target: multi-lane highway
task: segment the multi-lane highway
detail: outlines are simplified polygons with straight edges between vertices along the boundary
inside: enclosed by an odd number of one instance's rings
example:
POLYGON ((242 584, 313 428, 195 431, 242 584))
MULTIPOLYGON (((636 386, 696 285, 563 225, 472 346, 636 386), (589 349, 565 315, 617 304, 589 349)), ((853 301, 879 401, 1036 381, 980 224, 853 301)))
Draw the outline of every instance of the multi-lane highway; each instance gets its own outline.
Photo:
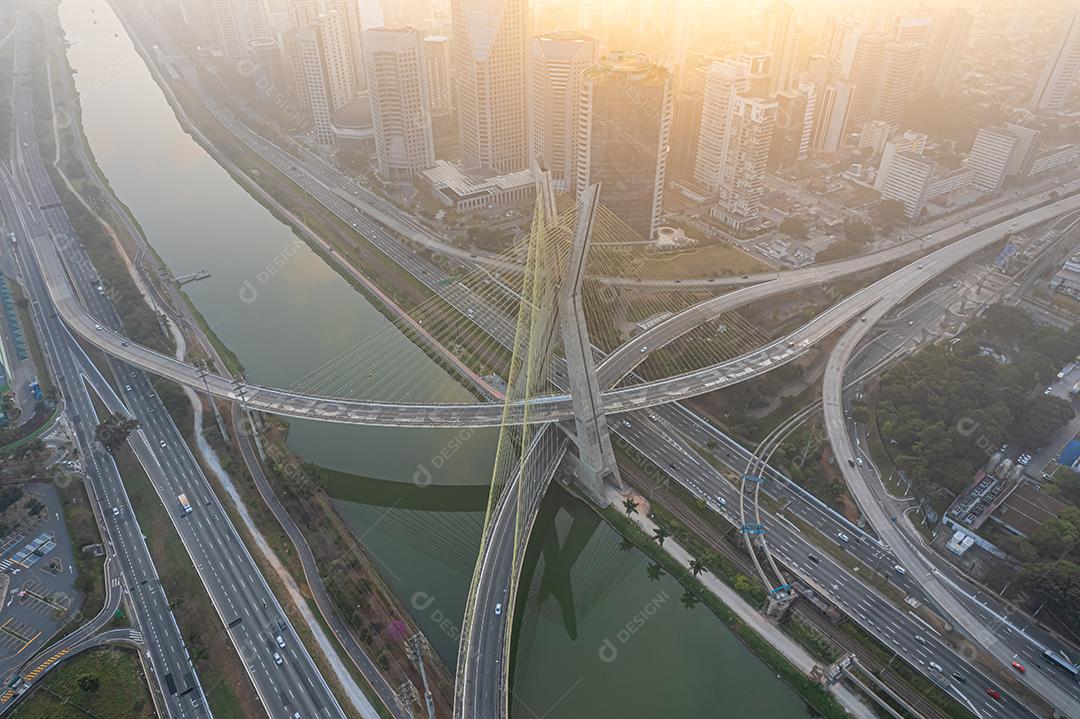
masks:
MULTIPOLYGON (((295 165, 296 159, 283 153, 280 158, 281 162, 288 163, 287 167, 281 169, 298 180, 298 184, 316 180, 317 178, 309 172, 305 166, 295 165)), ((387 234, 382 228, 372 226, 365 213, 359 211, 354 204, 352 208, 352 216, 356 218, 355 227, 370 239, 369 230, 374 237, 385 238, 387 234)), ((992 230, 996 236, 983 235, 976 241, 969 243, 968 250, 975 251, 980 247, 973 248, 969 245, 986 246, 1001 239, 1004 232, 1014 228, 1011 223, 1001 223, 992 230), (985 241, 985 245, 978 244, 985 241)), ((393 257, 393 251, 404 255, 401 266, 410 267, 417 264, 417 255, 400 246, 400 242, 393 238, 388 238, 393 241, 388 247, 387 254, 393 257)), ((1026 217, 1023 222, 1029 221, 1033 224, 1044 221, 1055 214, 1073 206, 1066 203, 1051 208, 1043 214, 1026 217)), ((422 282, 434 284, 445 277, 444 273, 438 272, 433 275, 429 274, 427 269, 418 265, 414 272, 422 282)), ((341 197, 340 192, 345 192, 348 188, 332 188, 328 185, 320 182, 315 189, 316 193, 328 191, 340 201, 341 197)), ((340 419, 340 415, 334 417, 334 413, 340 410, 336 407, 330 404, 327 408, 331 411, 321 419, 340 419)), ((234 121, 226 124, 233 131, 250 132, 234 121)), ((876 299, 880 299, 890 292, 889 285, 878 287, 883 294, 876 299)), ((854 586, 854 577, 849 576, 843 578, 847 586, 854 586)), ((266 153, 272 153, 277 149, 270 147, 267 142, 266 153)), ((893 278, 893 282, 899 283, 903 280, 904 276, 893 278)), ((342 212, 348 217, 349 208, 345 208, 342 212)), ((256 144, 262 140, 256 137, 252 141, 256 144)), ((333 202, 332 198, 326 194, 327 202, 333 202)), ((915 271, 910 267, 904 269, 909 273, 915 271)), ((659 417, 661 412, 667 413, 667 410, 657 410, 659 417)), ((462 421, 462 417, 456 417, 454 421, 462 421)), ((1036 212, 1046 210, 1048 208, 1041 208, 1036 212)), ((657 455, 663 458, 663 452, 657 455)), ((667 466, 665 463, 660 466, 667 466)))
MULTIPOLYGON (((111 410, 137 418, 141 425, 129 442, 162 501, 268 714, 272 717, 341 717, 343 712, 217 498, 197 462, 144 372, 110 358, 110 368, 121 391, 117 395, 69 335, 66 355, 73 358, 73 375, 84 374, 111 410), (193 510, 186 514, 177 499, 184 493, 193 510)), ((38 153, 32 118, 29 82, 24 82, 15 99, 16 165, 27 189, 27 210, 39 209, 38 222, 20 246, 24 274, 41 284, 34 249, 63 236, 65 266, 80 296, 102 324, 115 331, 122 325, 108 294, 99 291, 98 273, 76 239, 38 153)), ((47 294, 38 302, 49 303, 47 294)))
POLYGON ((33 202, 24 198, 5 169, 2 173, 0 199, 4 216, 16 239, 15 251, 22 274, 20 280, 31 302, 32 314, 58 386, 65 399, 65 410, 75 435, 87 480, 88 490, 98 511, 115 572, 109 572, 107 592, 112 603, 117 584, 126 595, 133 617, 146 645, 146 658, 163 708, 172 717, 210 717, 203 691, 144 540, 142 531, 131 507, 115 462, 94 439, 99 418, 82 376, 81 366, 71 351, 74 343, 66 328, 52 310, 43 284, 34 270, 34 260, 28 244, 46 230, 44 220, 33 202))
MULTIPOLYGON (((852 495, 870 524, 942 612, 972 640, 1004 666, 1008 666, 1018 655, 1015 645, 1001 636, 1010 631, 1006 624, 1003 632, 994 631, 1001 621, 977 615, 962 598, 944 583, 936 566, 923 558, 923 552, 901 529, 896 516, 887 511, 873 490, 876 480, 866 467, 850 459, 856 456, 845 411, 843 387, 846 369, 852 356, 876 323, 927 280, 919 275, 938 274, 957 259, 947 248, 928 257, 906 281, 897 283, 889 295, 867 312, 863 321, 852 325, 841 337, 830 355, 824 376, 822 392, 826 430, 837 457, 844 461, 836 462, 852 495)), ((1052 670, 1045 672, 1036 666, 1028 669, 1021 680, 1057 708, 1071 716, 1080 716, 1080 697, 1075 684, 1052 670)))

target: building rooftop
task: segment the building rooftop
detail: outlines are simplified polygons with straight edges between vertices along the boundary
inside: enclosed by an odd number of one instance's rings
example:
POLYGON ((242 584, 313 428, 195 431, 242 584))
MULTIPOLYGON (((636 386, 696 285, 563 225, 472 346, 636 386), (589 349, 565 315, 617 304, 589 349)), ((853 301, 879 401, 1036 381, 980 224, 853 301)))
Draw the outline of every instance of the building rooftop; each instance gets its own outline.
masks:
POLYGON ((995 518, 1027 537, 1046 521, 1057 516, 1067 508, 1066 504, 1041 492, 1028 482, 1021 482, 996 511, 995 518))
POLYGON ((617 79, 621 81, 629 80, 638 83, 661 83, 670 81, 671 75, 668 70, 652 63, 644 53, 613 50, 601 56, 596 64, 585 70, 584 76, 593 79, 602 79, 606 78, 617 79))
POLYGON ((461 199, 481 195, 489 195, 535 184, 531 170, 524 170, 503 174, 498 174, 487 171, 467 169, 458 164, 439 159, 433 167, 423 171, 423 175, 429 180, 436 189, 455 199, 461 199))

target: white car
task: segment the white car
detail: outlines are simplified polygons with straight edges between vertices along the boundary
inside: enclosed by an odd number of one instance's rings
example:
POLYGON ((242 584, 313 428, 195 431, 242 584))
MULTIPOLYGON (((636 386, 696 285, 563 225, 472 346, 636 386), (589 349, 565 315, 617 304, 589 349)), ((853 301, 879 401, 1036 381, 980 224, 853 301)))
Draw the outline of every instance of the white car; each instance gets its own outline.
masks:
POLYGON ((495 616, 500 616, 502 612, 502 604, 498 602, 495 606, 494 612, 495 616))
POLYGON ((837 537, 842 541, 846 543, 850 542, 850 538, 846 533, 842 532, 838 532, 837 537))
POLYGON ((273 658, 276 665, 280 665, 283 663, 283 659, 279 653, 275 652, 274 651, 273 658))
POLYGON ((162 448, 166 448, 167 446, 167 444, 165 440, 161 440, 159 443, 160 447, 162 448))
POLYGON ((902 565, 898 564, 893 566, 896 573, 902 575, 906 575, 906 570, 902 565))
POLYGON ((285 642, 283 638, 279 635, 275 636, 275 640, 277 644, 280 648, 284 648, 285 646, 285 642))
POLYGON ((648 351, 648 347, 646 346, 642 346, 639 351, 641 353, 645 353, 648 351))
POLYGON ((119 508, 117 507, 113 507, 112 509, 112 513, 114 517, 119 516, 120 512, 119 508))

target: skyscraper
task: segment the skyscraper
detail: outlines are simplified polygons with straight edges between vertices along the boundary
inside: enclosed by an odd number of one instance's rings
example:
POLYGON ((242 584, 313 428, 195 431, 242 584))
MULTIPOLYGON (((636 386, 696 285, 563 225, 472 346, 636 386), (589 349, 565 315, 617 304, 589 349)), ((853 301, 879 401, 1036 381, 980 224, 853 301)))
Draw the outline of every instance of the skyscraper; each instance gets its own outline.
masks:
POLYGON ((891 42, 884 47, 881 71, 875 91, 874 102, 870 119, 881 119, 894 129, 899 127, 902 113, 911 93, 916 77, 923 46, 917 43, 891 42))
POLYGON ((1073 9, 1063 26, 1057 44, 1053 50, 1039 79, 1031 100, 1031 106, 1037 110, 1055 110, 1063 107, 1073 86, 1080 67, 1080 10, 1073 9))
POLYGON ((677 178, 687 178, 693 175, 702 115, 707 67, 695 67, 684 72, 673 98, 673 111, 671 149, 669 154, 667 170, 670 177, 677 178))
POLYGON ((932 87, 938 94, 943 95, 949 93, 956 79, 960 60, 967 47, 973 20, 972 14, 962 8, 955 8, 934 35, 927 57, 921 84, 923 89, 932 87))
POLYGON ((880 191, 882 198, 897 200, 903 204, 906 216, 910 218, 919 214, 923 209, 936 168, 936 162, 913 151, 905 151, 897 154, 891 160, 880 191))
POLYGON ((919 45, 925 45, 929 38, 933 20, 929 17, 907 16, 899 16, 895 22, 895 41, 902 43, 913 43, 919 45))
POLYGON ((264 0, 209 0, 208 15, 211 33, 218 47, 227 59, 237 59, 245 56, 248 52, 248 42, 257 37, 269 37, 268 13, 264 0))
POLYGON ((892 35, 885 33, 859 32, 844 49, 845 54, 841 63, 840 75, 850 80, 855 87, 849 123, 853 129, 858 130, 865 121, 876 118, 874 112, 882 75, 882 68, 886 45, 892 42, 892 35))
POLYGON ((772 94, 787 90, 791 85, 794 74, 797 32, 792 5, 782 0, 778 0, 769 6, 762 14, 762 48, 772 55, 768 93, 772 94))
POLYGON ((848 81, 838 80, 823 87, 820 93, 816 108, 812 144, 815 150, 830 153, 838 150, 849 125, 855 90, 855 86, 848 81))
POLYGON ((672 112, 672 79, 669 71, 652 63, 643 54, 613 52, 603 56, 583 73, 579 112, 576 187, 579 194, 596 182, 602 183, 601 202, 643 237, 650 240, 655 236, 660 222, 672 112))
POLYGON ((728 131, 727 150, 721 168, 718 204, 711 214, 722 222, 737 230, 742 229, 757 219, 764 190, 764 179, 777 113, 777 102, 754 97, 736 96, 728 131))
POLYGON ((442 115, 451 112, 453 108, 453 98, 452 51, 450 38, 442 35, 433 35, 424 38, 424 61, 427 73, 431 102, 431 112, 435 115, 442 115))
POLYGON ((1023 140, 1016 134, 1003 127, 986 127, 979 130, 967 160, 968 167, 975 172, 974 186, 981 191, 991 193, 1001 189, 1010 169, 1017 166, 1016 154, 1023 140))
POLYGON ((576 166, 578 118, 582 73, 596 62, 597 53, 595 41, 590 37, 574 32, 560 31, 533 38, 530 47, 529 120, 530 159, 542 169, 551 171, 554 185, 560 190, 572 189, 576 166))
POLYGON ((364 62, 370 99, 379 173, 385 177, 408 177, 433 165, 435 160, 430 111, 430 98, 426 72, 424 67, 423 44, 419 32, 411 28, 375 28, 363 31, 364 62))
POLYGON ((285 32, 285 57, 292 85, 300 105, 309 111, 315 140, 322 144, 333 144, 330 115, 355 97, 354 70, 346 18, 343 13, 332 11, 318 17, 312 24, 285 32))
POLYGON ((798 90, 787 90, 776 94, 774 98, 777 105, 775 126, 772 134, 771 145, 768 155, 767 169, 772 170, 791 166, 798 161, 803 139, 807 109, 807 96, 798 90))
POLYGON ((721 181, 721 170, 727 150, 730 121, 735 104, 736 97, 749 90, 750 67, 731 58, 712 62, 707 71, 694 169, 694 179, 697 184, 711 193, 717 192, 721 181))
POLYGON ((462 156, 467 165, 504 172, 524 169, 528 161, 526 134, 526 37, 528 21, 528 0, 452 0, 452 33, 457 94, 459 131, 462 156))

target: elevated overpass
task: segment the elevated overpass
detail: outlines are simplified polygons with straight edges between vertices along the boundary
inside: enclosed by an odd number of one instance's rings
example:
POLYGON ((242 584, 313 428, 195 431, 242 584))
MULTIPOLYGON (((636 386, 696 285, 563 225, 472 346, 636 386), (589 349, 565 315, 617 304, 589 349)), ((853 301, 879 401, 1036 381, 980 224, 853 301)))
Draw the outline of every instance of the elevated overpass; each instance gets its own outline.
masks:
MULTIPOLYGON (((743 289, 691 306, 626 343, 598 364, 604 413, 614 414, 683 400, 760 376, 805 354, 810 348, 890 294, 899 283, 921 285, 956 262, 1001 240, 1006 233, 1038 225, 1080 207, 1080 194, 1068 194, 1021 213, 1003 210, 1006 218, 977 230, 961 229, 966 235, 851 295, 785 337, 744 355, 686 373, 612 389, 652 352, 689 331, 743 304, 837 279, 852 272, 851 266, 819 269, 743 289)), ((569 419, 574 415, 569 394, 554 394, 531 399, 528 414, 521 402, 510 407, 506 418, 501 403, 413 404, 340 397, 326 397, 253 384, 240 385, 223 375, 201 373, 196 367, 134 342, 98 323, 78 299, 54 241, 40 236, 33 244, 58 313, 77 335, 103 351, 160 376, 231 401, 243 401, 248 408, 276 415, 330 422, 400 427, 491 427, 510 421, 541 423, 569 419)), ((894 261, 892 254, 884 253, 884 262, 894 261)))

